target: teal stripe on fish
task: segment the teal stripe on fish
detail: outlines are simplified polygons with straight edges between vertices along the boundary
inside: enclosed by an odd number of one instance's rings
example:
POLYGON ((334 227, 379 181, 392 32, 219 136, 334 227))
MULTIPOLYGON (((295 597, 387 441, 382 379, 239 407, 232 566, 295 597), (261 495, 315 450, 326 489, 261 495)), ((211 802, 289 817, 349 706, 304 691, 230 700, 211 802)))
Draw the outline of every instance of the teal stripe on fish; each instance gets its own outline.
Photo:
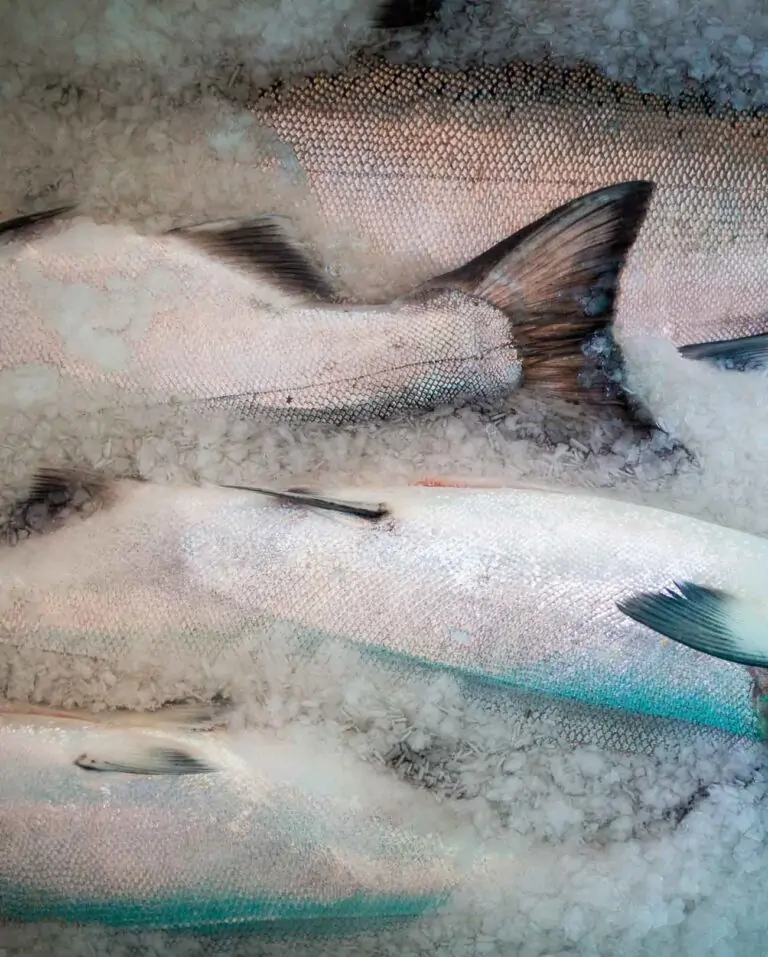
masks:
MULTIPOLYGON (((607 661, 596 654, 580 658, 551 654, 530 665, 513 668, 503 673, 493 673, 469 667, 456 667, 423 657, 390 651, 379 646, 354 644, 369 657, 382 662, 396 662, 399 668, 416 665, 524 692, 530 692, 638 714, 680 720, 752 738, 762 737, 757 717, 751 704, 751 679, 741 667, 722 665, 716 682, 702 681, 702 674, 688 670, 690 651, 674 645, 638 648, 634 654, 622 647, 615 660, 607 661)), ((308 655, 316 654, 326 643, 349 642, 345 637, 293 623, 264 618, 263 633, 279 627, 297 650, 308 655)), ((243 628, 226 639, 220 634, 207 634, 202 628, 195 638, 202 648, 208 640, 216 643, 215 658, 241 645, 259 641, 259 632, 243 628)), ((74 648, 85 637, 82 632, 72 629, 58 629, 49 636, 48 647, 63 651, 74 648)), ((165 633, 158 644, 172 643, 175 636, 188 641, 189 635, 165 633)))
POLYGON ((287 896, 275 899, 234 897, 221 899, 199 895, 150 900, 125 899, 99 900, 69 899, 46 893, 38 888, 0 885, 0 918, 23 922, 55 920, 71 923, 98 924, 123 929, 148 930, 168 930, 201 933, 243 932, 282 936, 313 934, 315 931, 341 935, 356 934, 377 924, 412 920, 436 910, 447 902, 447 896, 401 897, 365 897, 358 895, 331 903, 308 900, 296 901, 287 896))
POLYGON ((515 690, 576 701, 597 707, 620 710, 634 714, 673 719, 718 729, 727 733, 757 739, 762 737, 759 721, 751 702, 751 680, 747 672, 740 669, 729 669, 717 684, 702 686, 698 680, 686 678, 684 669, 675 667, 676 662, 683 663, 675 646, 664 646, 663 662, 652 655, 634 660, 623 655, 615 662, 606 662, 595 656, 577 659, 563 655, 549 656, 531 665, 511 669, 507 672, 495 674, 471 668, 461 668, 368 646, 365 651, 372 657, 395 662, 401 667, 408 663, 515 690))

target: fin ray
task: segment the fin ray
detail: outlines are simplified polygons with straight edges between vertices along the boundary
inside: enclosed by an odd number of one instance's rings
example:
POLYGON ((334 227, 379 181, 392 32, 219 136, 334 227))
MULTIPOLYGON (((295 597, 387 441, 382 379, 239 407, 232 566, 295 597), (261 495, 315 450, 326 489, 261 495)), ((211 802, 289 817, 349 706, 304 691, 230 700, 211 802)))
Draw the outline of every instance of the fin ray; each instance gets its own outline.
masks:
POLYGON ((62 467, 60 468, 40 468, 35 472, 24 503, 33 503, 71 498, 78 487, 92 495, 103 495, 111 486, 114 480, 108 474, 92 470, 62 467))
POLYGON ((721 590, 683 581, 664 591, 637 593, 616 603, 619 611, 635 621, 677 642, 714 657, 745 665, 763 668, 768 667, 768 615, 759 607, 721 590))
POLYGON ((73 760, 75 765, 86 771, 149 775, 164 775, 179 776, 193 774, 212 773, 220 770, 212 764, 179 747, 161 747, 153 746, 126 748, 121 755, 110 756, 106 749, 103 753, 97 748, 83 753, 73 760))
POLYGON ((510 316, 510 333, 523 361, 525 382, 569 398, 621 404, 627 401, 620 385, 622 358, 610 332, 621 271, 646 215, 655 185, 645 180, 620 183, 586 194, 552 211, 459 268, 429 281, 424 288, 454 288, 489 302, 510 316))
POLYGON ((52 224, 54 220, 63 217, 76 209, 76 204, 70 204, 57 207, 35 213, 25 214, 0 222, 0 241, 23 238, 24 233, 33 231, 42 226, 52 224))
POLYGON ((383 503, 369 505, 359 502, 347 501, 331 497, 308 489, 298 488, 283 490, 278 490, 254 486, 224 485, 220 487, 236 490, 252 492, 275 498, 286 504, 302 505, 304 507, 330 511, 375 521, 390 515, 390 509, 383 503))
POLYGON ((335 299, 335 292, 320 270, 309 258, 300 245, 289 237, 276 216, 264 216, 245 219, 213 221, 170 230, 168 235, 176 236, 194 246, 207 255, 234 266, 239 267, 273 281, 285 293, 311 296, 328 301, 335 299))

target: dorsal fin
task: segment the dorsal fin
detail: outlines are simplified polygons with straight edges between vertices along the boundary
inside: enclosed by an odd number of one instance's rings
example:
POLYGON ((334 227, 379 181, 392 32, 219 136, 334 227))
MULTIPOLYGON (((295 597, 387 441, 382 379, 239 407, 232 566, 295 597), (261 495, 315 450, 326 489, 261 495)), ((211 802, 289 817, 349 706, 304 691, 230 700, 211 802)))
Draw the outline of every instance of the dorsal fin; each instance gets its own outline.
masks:
POLYGON ((271 497, 286 504, 300 505, 305 507, 334 512, 376 521, 390 515, 390 509, 383 503, 374 503, 370 504, 341 500, 310 489, 300 488, 277 490, 263 487, 232 485, 224 485, 220 487, 236 490, 252 492, 271 497))
POLYGON ((303 248, 288 236, 276 217, 265 216, 248 219, 214 221, 173 229, 169 234, 180 238, 196 247, 209 256, 272 281, 285 293, 311 296, 330 301, 335 298, 335 292, 319 268, 309 258, 303 248))

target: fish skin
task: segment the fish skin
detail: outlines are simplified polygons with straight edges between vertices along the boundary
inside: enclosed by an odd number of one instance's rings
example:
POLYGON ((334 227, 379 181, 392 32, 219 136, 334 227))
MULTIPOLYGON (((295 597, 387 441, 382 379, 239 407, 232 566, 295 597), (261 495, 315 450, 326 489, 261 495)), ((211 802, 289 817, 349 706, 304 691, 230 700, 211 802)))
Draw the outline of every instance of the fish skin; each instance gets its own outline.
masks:
POLYGON ((289 421, 353 421, 430 408, 467 397, 492 405, 526 382, 574 398, 617 401, 618 390, 584 345, 610 326, 618 277, 652 194, 653 184, 634 181, 584 196, 527 227, 519 240, 514 236, 448 275, 436 277, 396 301, 372 306, 333 302, 334 291, 296 244, 279 232, 273 219, 198 225, 159 236, 141 236, 124 227, 32 217, 6 229, 6 245, 0 252, 0 285, 8 302, 0 322, 4 345, 0 357, 0 392, 14 400, 14 385, 29 389, 29 370, 66 380, 87 392, 109 387, 122 398, 195 404, 289 421))
POLYGON ((263 729, 194 733, 181 727, 153 727, 154 714, 137 715, 130 730, 80 716, 4 713, 0 707, 0 760, 15 771, 0 782, 0 918, 22 920, 56 919, 143 929, 200 930, 231 928, 290 932, 291 924, 303 934, 319 923, 336 919, 341 933, 355 933, 364 917, 394 921, 411 919, 439 905, 457 884, 456 847, 449 814, 436 808, 432 800, 362 762, 352 765, 328 743, 306 731, 280 736, 263 729), (155 774, 84 771, 76 762, 83 752, 105 759, 168 744, 210 762, 212 774, 155 774))
POLYGON ((371 519, 280 502, 279 495, 211 487, 174 487, 120 480, 110 487, 109 504, 92 514, 0 551, 0 643, 25 651, 90 656, 115 665, 140 652, 154 659, 192 657, 202 665, 219 661, 278 625, 302 648, 326 637, 382 653, 397 668, 421 662, 509 689, 660 718, 680 719, 730 733, 758 736, 748 671, 667 641, 623 615, 616 603, 638 592, 656 591, 671 580, 690 579, 740 595, 759 593, 768 563, 768 543, 760 538, 664 510, 626 504, 604 496, 529 488, 473 489, 427 487, 325 490, 336 499, 387 506, 387 513, 371 519))
MULTIPOLYGON (((414 284, 437 271, 448 270, 572 197, 615 181, 647 178, 657 185, 648 213, 623 272, 616 321, 619 338, 661 334, 680 345, 768 332, 768 116, 715 109, 708 100, 689 93, 677 103, 610 81, 588 65, 565 71, 547 62, 451 72, 366 58, 344 72, 277 86, 253 96, 251 111, 290 151, 309 194, 319 205, 328 229, 367 243, 370 256, 386 266, 393 290, 414 284)), ((270 163, 281 166, 277 153, 270 163)))

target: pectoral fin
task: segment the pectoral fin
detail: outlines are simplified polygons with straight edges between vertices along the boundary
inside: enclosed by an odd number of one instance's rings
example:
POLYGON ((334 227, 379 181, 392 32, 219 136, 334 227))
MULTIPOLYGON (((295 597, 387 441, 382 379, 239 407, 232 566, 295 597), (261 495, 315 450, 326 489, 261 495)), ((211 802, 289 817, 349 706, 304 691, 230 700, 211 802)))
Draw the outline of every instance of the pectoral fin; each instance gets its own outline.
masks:
POLYGON ((72 500, 79 488, 90 497, 103 498, 115 480, 106 474, 97 471, 69 468, 41 468, 34 476, 25 499, 26 504, 39 503, 43 502, 54 505, 59 505, 72 500))
POLYGON ((160 747, 153 745, 120 748, 118 753, 113 753, 107 745, 102 749, 97 747, 80 755, 75 759, 74 764, 84 770, 91 771, 146 775, 171 775, 175 776, 217 772, 218 768, 185 750, 177 747, 160 747))
POLYGON ((768 363, 768 334, 757 335, 733 339, 691 344, 679 347, 680 354, 685 358, 708 362, 716 366, 727 370, 746 371, 765 368, 768 363))
POLYGON ((768 608, 733 596, 723 591, 683 581, 664 591, 639 593, 617 602, 618 609, 632 619, 673 640, 711 656, 746 665, 762 668, 768 667, 768 608))
POLYGON ((36 233, 39 227, 51 224, 56 220, 74 211, 76 207, 72 205, 66 205, 43 211, 19 216, 0 222, 0 242, 14 241, 28 238, 31 234, 36 233))
POLYGON ((18 532, 33 533, 52 532, 71 512, 79 512, 87 506, 102 507, 113 504, 116 500, 117 480, 105 474, 83 470, 61 468, 57 469, 41 469, 35 474, 26 492, 19 496, 7 511, 5 520, 0 527, 0 538, 12 543, 17 540, 18 532))

